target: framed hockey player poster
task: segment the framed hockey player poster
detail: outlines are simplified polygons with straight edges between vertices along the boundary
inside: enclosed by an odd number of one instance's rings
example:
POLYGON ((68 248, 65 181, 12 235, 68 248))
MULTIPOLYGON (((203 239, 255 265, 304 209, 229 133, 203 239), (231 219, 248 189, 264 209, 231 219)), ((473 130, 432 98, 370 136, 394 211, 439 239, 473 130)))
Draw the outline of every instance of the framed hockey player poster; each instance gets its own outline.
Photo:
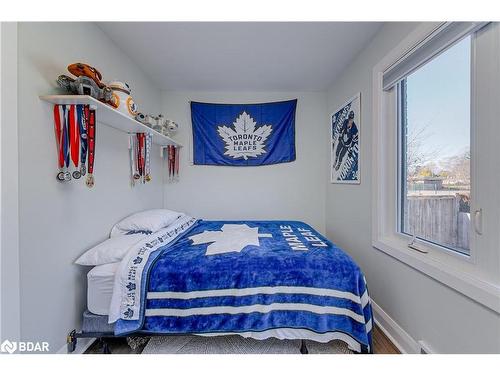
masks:
POLYGON ((331 178, 331 183, 360 184, 360 164, 359 160, 360 144, 361 116, 360 93, 359 93, 347 101, 344 105, 331 115, 331 164, 330 168, 331 178))

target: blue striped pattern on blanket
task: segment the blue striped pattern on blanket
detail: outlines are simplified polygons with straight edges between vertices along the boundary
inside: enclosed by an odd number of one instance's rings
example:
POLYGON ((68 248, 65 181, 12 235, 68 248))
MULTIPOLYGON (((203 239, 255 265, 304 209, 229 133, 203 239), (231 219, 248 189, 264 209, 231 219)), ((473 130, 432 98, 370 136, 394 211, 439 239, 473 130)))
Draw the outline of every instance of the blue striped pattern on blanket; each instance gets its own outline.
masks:
POLYGON ((233 222, 200 221, 178 240, 152 253, 144 270, 141 312, 138 320, 117 320, 116 334, 125 334, 137 330, 153 333, 180 333, 212 334, 235 333, 255 337, 267 333, 271 336, 283 338, 306 338, 324 342, 335 338, 345 340, 353 350, 371 349, 372 310, 363 273, 350 257, 306 224, 299 222, 262 221, 256 222, 243 221, 233 222))

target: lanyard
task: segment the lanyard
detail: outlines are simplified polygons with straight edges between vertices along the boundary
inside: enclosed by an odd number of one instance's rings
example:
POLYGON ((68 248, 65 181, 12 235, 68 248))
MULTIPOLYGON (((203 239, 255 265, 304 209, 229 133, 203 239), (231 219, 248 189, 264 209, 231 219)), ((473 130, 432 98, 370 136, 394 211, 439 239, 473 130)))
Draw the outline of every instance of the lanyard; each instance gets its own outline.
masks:
POLYGON ((167 145, 167 156, 168 174, 168 178, 170 182, 171 176, 171 162, 170 164, 171 156, 171 146, 169 145, 167 145))
POLYGON ((89 113, 89 105, 77 105, 77 111, 78 121, 80 136, 80 175, 83 176, 86 174, 86 169, 85 165, 87 154, 87 125, 89 113))
MULTIPOLYGON (((62 123, 62 145, 65 164, 66 169, 69 169, 70 159, 69 150, 70 146, 69 141, 69 113, 68 106, 64 105, 62 107, 63 112, 62 123)), ((68 179, 68 175, 71 176, 67 170, 65 173, 65 179, 68 179)))
POLYGON ((137 167, 140 177, 144 177, 144 161, 145 163, 144 156, 144 143, 145 145, 144 138, 144 133, 137 133, 138 149, 137 163, 137 167))
POLYGON ((80 131, 78 121, 77 109, 75 105, 71 105, 69 113, 70 139, 70 151, 71 159, 75 168, 72 174, 73 178, 78 179, 82 176, 79 170, 77 170, 79 165, 80 145, 80 131))
POLYGON ((169 180, 173 182, 175 170, 175 148, 173 145, 169 145, 167 149, 168 151, 168 162, 169 176, 169 180))
POLYGON ((178 180, 179 176, 179 172, 180 154, 180 149, 179 147, 175 147, 175 171, 176 177, 178 180))
POLYGON ((58 105, 54 105, 53 114, 54 112, 54 130, 56 139, 56 143, 58 159, 58 168, 59 172, 57 174, 57 179, 64 182, 65 178, 63 170, 64 166, 64 157, 62 145, 63 143, 62 135, 63 137, 63 131, 61 123, 61 117, 62 108, 58 105))
POLYGON ((151 150, 152 144, 152 134, 148 133, 145 136, 145 181, 147 182, 151 181, 152 177, 151 178, 150 157, 151 150))
POLYGON ((89 121, 87 127, 88 154, 88 174, 86 180, 86 184, 89 188, 93 187, 95 182, 93 174, 94 161, 95 153, 95 141, 96 131, 95 110, 89 110, 89 121))
POLYGON ((64 175, 64 181, 71 181, 71 173, 69 172, 70 160, 69 150, 70 146, 69 141, 69 109, 67 105, 62 105, 60 114, 61 118, 62 138, 61 140, 62 146, 63 157, 65 170, 64 175))
POLYGON ((136 135, 134 134, 129 134, 129 151, 130 163, 130 167, 131 185, 135 187, 135 180, 139 179, 140 177, 137 172, 136 169, 136 135))

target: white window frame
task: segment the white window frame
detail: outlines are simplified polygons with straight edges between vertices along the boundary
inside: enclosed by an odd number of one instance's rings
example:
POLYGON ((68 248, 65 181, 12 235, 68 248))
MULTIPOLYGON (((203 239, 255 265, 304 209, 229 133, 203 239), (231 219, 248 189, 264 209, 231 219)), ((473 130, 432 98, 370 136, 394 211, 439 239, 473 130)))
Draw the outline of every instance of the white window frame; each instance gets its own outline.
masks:
MULTIPOLYGON (((396 86, 389 91, 383 91, 383 73, 391 67, 411 50, 430 37, 443 23, 422 23, 395 48, 386 55, 373 69, 373 147, 372 234, 372 244, 374 248, 389 255, 452 288, 495 311, 500 313, 500 281, 489 276, 477 262, 475 249, 471 245, 471 255, 467 256, 440 246, 423 241, 418 241, 418 248, 427 253, 423 253, 407 247, 411 236, 398 232, 398 194, 399 182, 398 174, 399 162, 397 103, 397 91, 396 86)), ((474 74, 472 74, 471 111, 471 155, 475 146, 475 117, 474 74)), ((475 50, 473 42, 471 53, 474 67, 475 50)), ((474 180, 474 160, 471 164, 471 175, 474 180)), ((497 268, 500 274, 500 263, 497 268)))

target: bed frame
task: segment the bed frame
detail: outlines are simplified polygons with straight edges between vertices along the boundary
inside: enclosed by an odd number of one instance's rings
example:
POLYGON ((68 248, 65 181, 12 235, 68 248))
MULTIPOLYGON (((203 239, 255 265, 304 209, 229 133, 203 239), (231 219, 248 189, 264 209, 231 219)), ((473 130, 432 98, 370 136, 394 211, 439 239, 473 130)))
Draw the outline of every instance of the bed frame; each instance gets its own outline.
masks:
MULTIPOLYGON (((97 339, 100 344, 101 348, 102 354, 112 354, 108 344, 105 339, 110 338, 144 337, 161 336, 184 336, 187 334, 159 334, 137 333, 121 336, 117 336, 112 333, 108 332, 77 332, 75 329, 68 334, 67 339, 67 343, 68 353, 71 353, 75 351, 78 338, 92 338, 97 339)), ((309 354, 306 343, 306 340, 301 340, 300 353, 303 354, 309 354)), ((369 351, 367 346, 361 344, 361 353, 352 352, 358 354, 373 354, 373 351, 369 351)))

